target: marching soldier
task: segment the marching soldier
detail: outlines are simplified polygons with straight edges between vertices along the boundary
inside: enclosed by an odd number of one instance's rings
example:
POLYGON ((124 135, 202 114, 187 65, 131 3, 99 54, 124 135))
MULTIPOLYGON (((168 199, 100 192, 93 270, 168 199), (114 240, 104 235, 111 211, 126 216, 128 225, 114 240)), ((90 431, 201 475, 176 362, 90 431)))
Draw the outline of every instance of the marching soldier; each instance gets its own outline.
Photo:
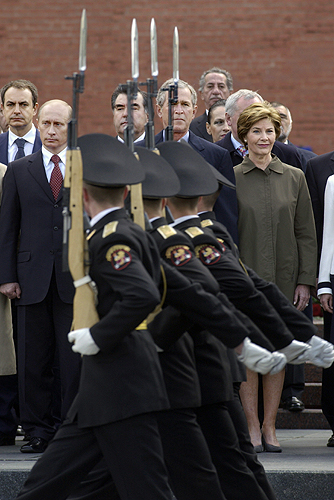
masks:
POLYGON ((156 285, 160 277, 159 256, 152 255, 144 232, 127 218, 122 202, 127 191, 126 185, 141 182, 144 174, 140 164, 130 151, 116 139, 102 134, 90 134, 78 140, 83 159, 84 199, 85 208, 91 219, 91 229, 88 237, 91 261, 90 275, 97 285, 98 295, 97 309, 100 319, 93 327, 73 331, 69 335, 69 340, 74 343, 73 350, 84 355, 79 392, 70 410, 67 420, 60 429, 42 457, 35 466, 18 496, 20 500, 43 498, 58 500, 67 498, 74 488, 99 461, 103 456, 121 499, 146 500, 172 500, 173 495, 169 486, 163 460, 160 438, 154 412, 168 408, 169 404, 155 346, 144 321, 147 316, 160 302, 160 295, 156 285))

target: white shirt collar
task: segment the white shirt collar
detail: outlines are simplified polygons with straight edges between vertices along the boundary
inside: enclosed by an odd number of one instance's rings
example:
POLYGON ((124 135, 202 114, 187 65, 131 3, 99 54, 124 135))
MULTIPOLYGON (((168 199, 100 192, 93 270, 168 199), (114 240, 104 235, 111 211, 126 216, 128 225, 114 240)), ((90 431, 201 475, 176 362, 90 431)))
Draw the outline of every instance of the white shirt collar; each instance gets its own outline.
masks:
MULTIPOLYGON (((42 152, 44 165, 46 166, 50 163, 51 159, 51 157, 56 153, 53 153, 49 151, 43 146, 42 147, 42 152)), ((57 154, 64 165, 66 165, 66 157, 67 147, 57 154)))
POLYGON ((91 227, 93 226, 106 215, 111 212, 123 208, 121 207, 110 207, 110 208, 103 210, 93 217, 90 221, 90 225, 91 227))
POLYGON ((171 223, 170 226, 174 227, 175 226, 190 219, 199 219, 198 215, 186 215, 188 216, 183 216, 178 218, 171 223))
POLYGON ((11 147, 15 141, 15 140, 19 138, 24 139, 28 142, 32 144, 34 144, 36 135, 36 129, 33 123, 32 126, 30 130, 22 137, 20 137, 15 134, 9 129, 8 132, 9 132, 8 137, 8 146, 11 147))
MULTIPOLYGON (((177 141, 177 142, 181 142, 179 141, 183 140, 187 142, 189 142, 189 129, 186 134, 177 141)), ((165 138, 165 129, 163 129, 163 141, 167 140, 165 138)))
MULTIPOLYGON (((133 142, 136 143, 140 141, 145 139, 145 132, 144 132, 133 142)), ((124 141, 121 137, 117 135, 118 136, 116 136, 119 141, 123 143, 124 143, 124 141)))

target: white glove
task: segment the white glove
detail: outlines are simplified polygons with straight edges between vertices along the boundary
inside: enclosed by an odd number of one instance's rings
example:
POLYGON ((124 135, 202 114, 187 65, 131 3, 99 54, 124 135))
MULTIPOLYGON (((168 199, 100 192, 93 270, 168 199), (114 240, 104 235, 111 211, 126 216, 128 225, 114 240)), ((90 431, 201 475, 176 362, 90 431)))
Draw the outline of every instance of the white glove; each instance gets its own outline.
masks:
POLYGON ((308 360, 313 364, 320 367, 325 368, 329 368, 332 364, 334 360, 334 346, 329 342, 324 340, 318 336, 314 335, 307 343, 312 347, 308 352, 308 360))
POLYGON ((287 362, 291 364, 296 365, 304 363, 309 360, 308 351, 312 348, 308 344, 294 340, 289 344, 289 345, 283 348, 278 350, 278 352, 282 353, 287 357, 287 362))
POLYGON ((273 362, 272 360, 273 366, 269 372, 272 376, 280 372, 284 369, 287 362, 286 356, 284 354, 277 351, 275 351, 270 354, 272 354, 273 362))
POLYGON ((286 363, 286 358, 284 354, 276 352, 275 353, 271 353, 267 350, 251 342, 247 336, 244 340, 241 354, 237 355, 238 360, 244 363, 249 369, 262 374, 266 374, 270 372, 272 374, 278 373, 282 369, 283 369, 286 363))
POLYGON ((76 352, 80 353, 84 355, 94 355, 98 353, 100 349, 96 344, 91 336, 89 328, 81 328, 83 329, 74 330, 68 334, 68 339, 70 343, 74 343, 72 350, 76 352))

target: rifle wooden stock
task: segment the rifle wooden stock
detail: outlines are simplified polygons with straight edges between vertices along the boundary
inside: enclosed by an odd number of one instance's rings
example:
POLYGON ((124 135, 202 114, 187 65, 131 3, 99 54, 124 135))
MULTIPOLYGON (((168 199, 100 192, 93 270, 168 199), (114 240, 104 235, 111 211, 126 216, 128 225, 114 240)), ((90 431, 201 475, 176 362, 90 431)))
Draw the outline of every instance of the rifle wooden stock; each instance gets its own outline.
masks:
POLYGON ((131 212, 133 216, 133 221, 137 224, 145 231, 145 222, 143 206, 142 193, 142 187, 141 183, 131 186, 130 190, 131 204, 131 212))
MULTIPOLYGON (((82 161, 80 149, 68 149, 66 159, 66 172, 64 182, 64 188, 70 188, 70 200, 69 209, 71 216, 71 227, 69 231, 68 258, 69 268, 74 282, 83 278, 86 276, 85 267, 85 248, 87 244, 84 231, 83 222, 82 174, 82 161)), ((97 310, 96 312, 94 291, 90 285, 87 283, 76 288, 73 306, 73 317, 72 330, 83 328, 89 328, 99 321, 97 310)))

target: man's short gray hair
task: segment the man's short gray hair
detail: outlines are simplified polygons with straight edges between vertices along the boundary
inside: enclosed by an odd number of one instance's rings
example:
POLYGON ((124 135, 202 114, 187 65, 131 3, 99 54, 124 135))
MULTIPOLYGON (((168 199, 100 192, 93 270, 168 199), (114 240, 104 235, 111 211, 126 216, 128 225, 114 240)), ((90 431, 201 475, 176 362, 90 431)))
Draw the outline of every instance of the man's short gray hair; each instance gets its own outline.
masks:
POLYGON ((250 100, 256 98, 257 98, 262 102, 264 102, 264 100, 257 92, 246 89, 241 89, 236 92, 232 94, 227 98, 225 106, 225 111, 229 116, 233 116, 237 110, 237 104, 240 99, 243 98, 246 100, 250 100))
POLYGON ((221 74, 225 75, 226 79, 227 86, 230 92, 234 91, 233 90, 233 80, 231 75, 227 70, 219 68, 220 67, 213 67, 202 74, 199 81, 199 92, 202 92, 204 88, 205 82, 205 78, 208 74, 213 73, 221 74))
MULTIPOLYGON (((162 108, 165 102, 166 98, 166 91, 162 89, 164 89, 168 88, 168 87, 174 83, 174 82, 173 78, 170 78, 162 84, 158 92, 156 100, 157 105, 161 108, 162 108)), ((182 80, 178 80, 178 88, 188 88, 191 94, 191 99, 193 107, 195 107, 197 103, 197 95, 195 89, 188 83, 182 80)))

